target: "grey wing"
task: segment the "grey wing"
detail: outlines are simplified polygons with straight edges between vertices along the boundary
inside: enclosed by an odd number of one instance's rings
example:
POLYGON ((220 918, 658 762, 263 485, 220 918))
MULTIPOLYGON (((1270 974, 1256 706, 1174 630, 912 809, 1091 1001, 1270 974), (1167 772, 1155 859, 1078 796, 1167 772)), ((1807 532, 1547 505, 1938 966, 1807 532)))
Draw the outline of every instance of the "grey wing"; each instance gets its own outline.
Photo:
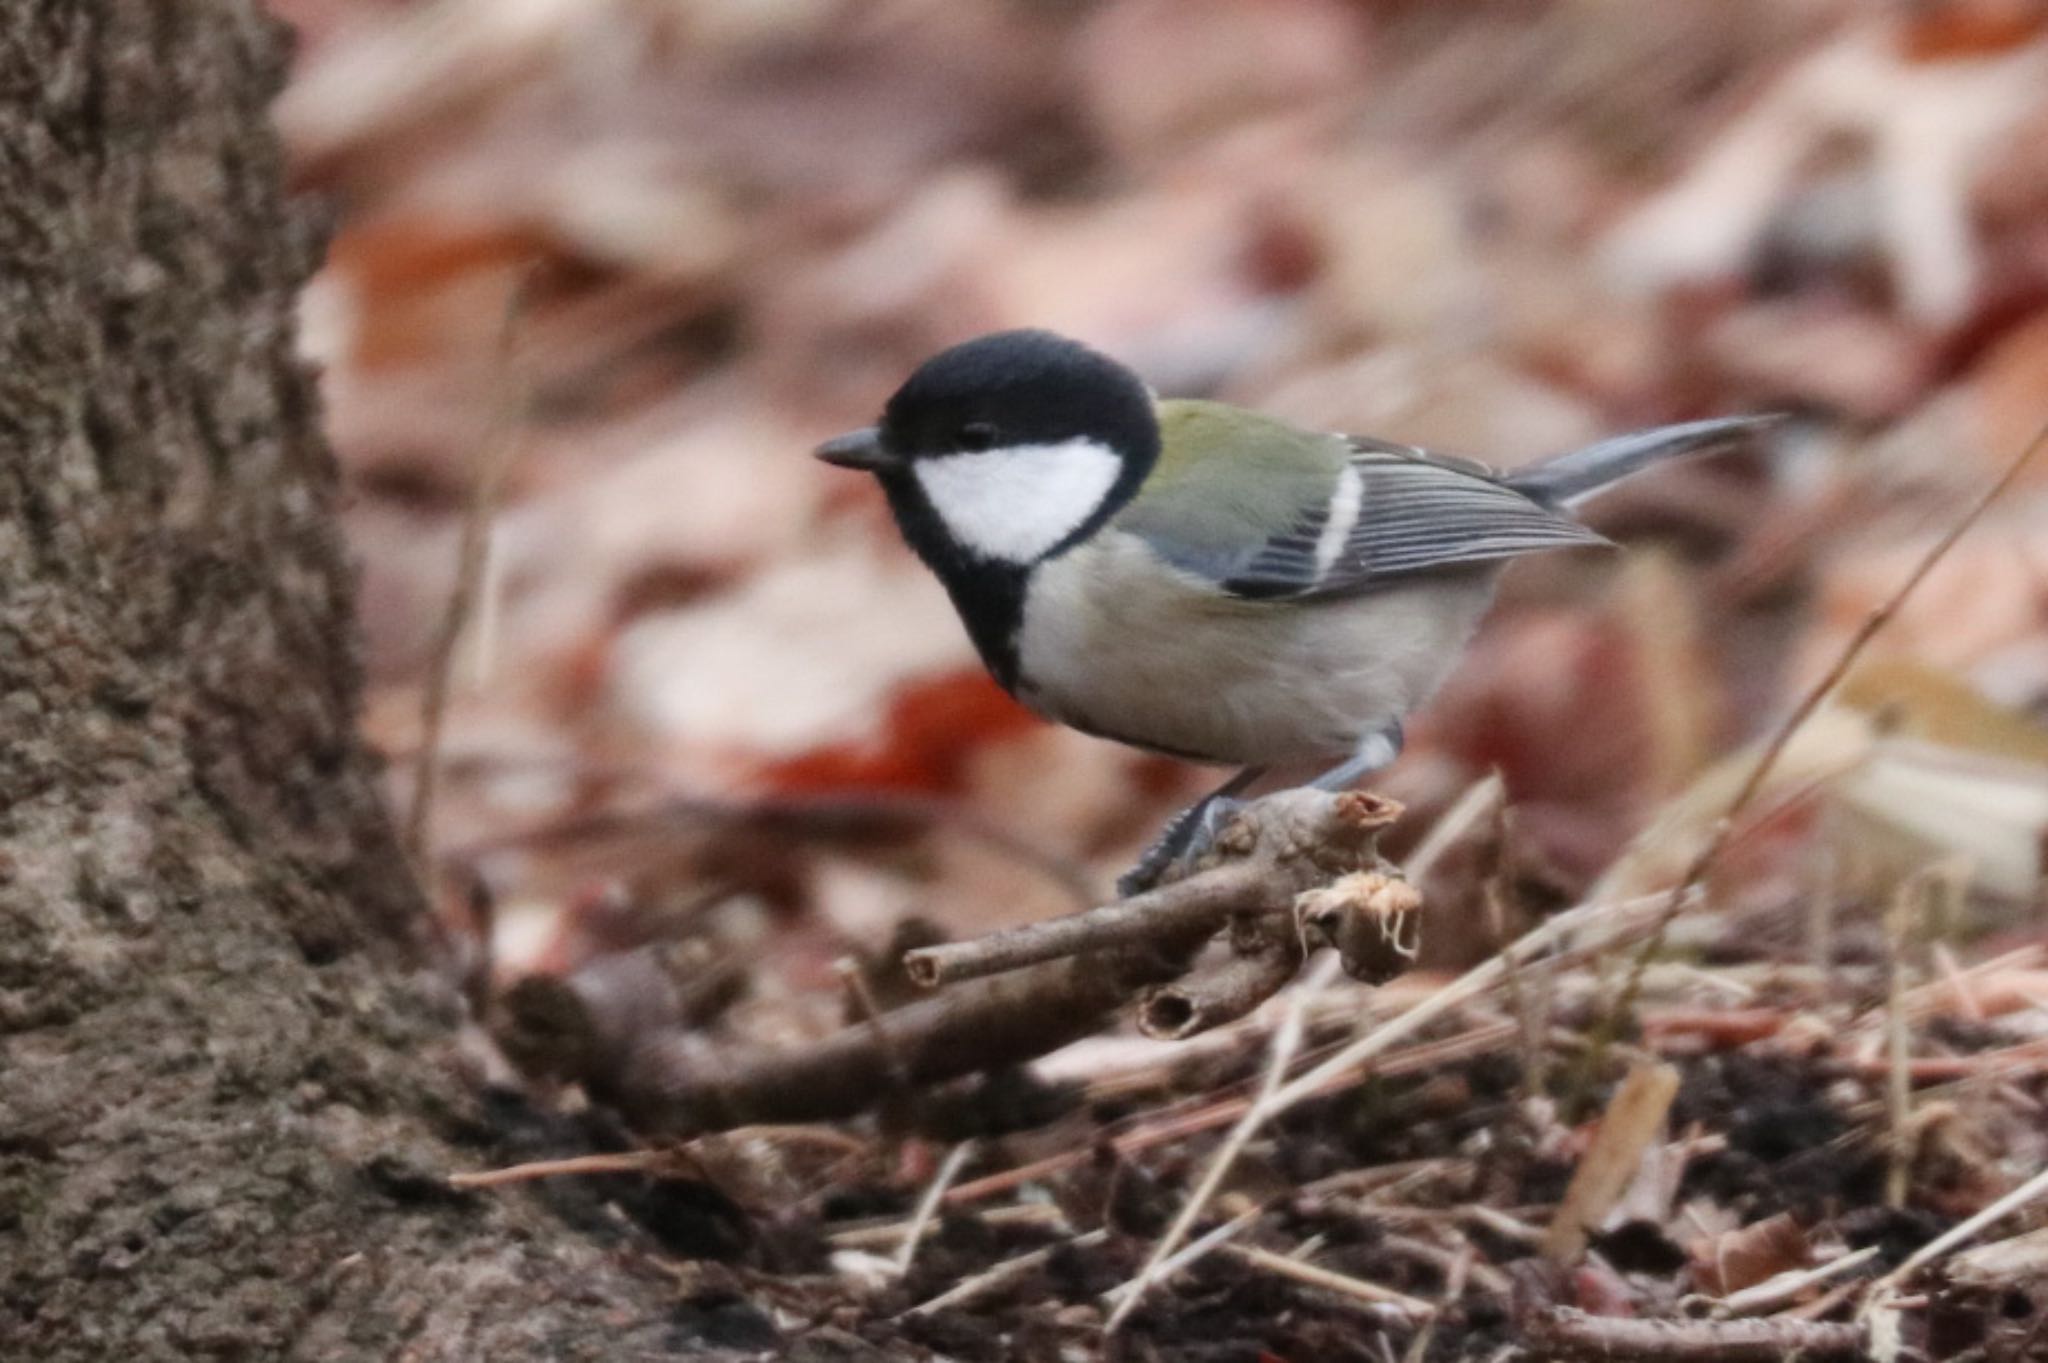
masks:
POLYGON ((1354 438, 1353 455, 1328 503, 1307 509, 1291 529, 1268 540, 1219 583, 1223 590, 1239 597, 1300 599, 1363 592, 1417 572, 1497 561, 1536 550, 1609 542, 1564 513, 1529 498, 1483 464, 1437 456, 1412 447, 1354 438))

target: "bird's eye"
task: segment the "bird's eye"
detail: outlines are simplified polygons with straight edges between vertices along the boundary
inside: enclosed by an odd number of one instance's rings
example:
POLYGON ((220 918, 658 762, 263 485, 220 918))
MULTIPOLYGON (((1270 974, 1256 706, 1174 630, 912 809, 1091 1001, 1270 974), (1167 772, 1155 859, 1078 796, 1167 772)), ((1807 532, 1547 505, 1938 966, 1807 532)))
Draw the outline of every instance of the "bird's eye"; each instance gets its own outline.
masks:
POLYGON ((957 442, 961 449, 969 451, 984 451, 995 447, 998 442, 999 434, 995 425, 985 422, 972 422, 963 426, 958 433, 957 442))

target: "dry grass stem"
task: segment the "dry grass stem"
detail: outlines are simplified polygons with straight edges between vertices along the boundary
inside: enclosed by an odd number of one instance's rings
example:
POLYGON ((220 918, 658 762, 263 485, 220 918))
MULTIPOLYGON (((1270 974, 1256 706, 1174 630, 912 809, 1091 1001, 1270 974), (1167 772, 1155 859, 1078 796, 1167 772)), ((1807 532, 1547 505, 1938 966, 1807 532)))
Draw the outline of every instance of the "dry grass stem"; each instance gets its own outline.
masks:
POLYGON ((1887 1130, 1889 1134, 1884 1200, 1889 1207, 1904 1207, 1909 1187, 1911 1167, 1918 1142, 1912 1121, 1912 1079, 1909 1066, 1911 1046, 1910 1029, 1903 1005, 1907 989, 1906 951, 1916 916, 1924 899, 1925 879, 1915 876, 1898 887, 1887 909, 1885 924, 1887 955, 1887 987, 1885 1017, 1887 1130))
POLYGON ((1160 1240, 1138 1275, 1118 1291, 1122 1294, 1104 1330, 1112 1334, 1142 1298, 1148 1288, 1174 1270, 1173 1250, 1180 1244, 1222 1184, 1237 1155, 1256 1131, 1261 1104, 1278 1088, 1306 1030, 1302 1008, 1290 1008, 1273 1038, 1260 1092, 1225 1139, 1199 1184, 1186 1200, 1168 1233, 1160 1240))
POLYGON ((964 1141, 954 1145, 921 1196, 893 1262, 894 1273, 899 1277, 908 1272, 922 1238, 940 1210, 944 1194, 953 1183, 972 1151, 973 1141, 964 1141))
POLYGON ((1634 1009, 1644 970, 1661 949, 1671 923, 1683 910, 1688 893, 1703 881, 1729 842, 1737 817, 1754 801, 1794 737, 1845 678, 1858 659, 1953 548, 2022 475, 2048 441, 2048 422, 2043 423, 1997 478, 1916 563, 1896 590, 1863 620, 1820 679, 1805 692, 1772 734, 1726 809, 1716 821, 1707 840, 1673 886, 1657 926, 1637 952, 1621 992, 1603 1019, 1596 1038, 1595 1059, 1616 1034, 1621 1021, 1634 1009))
POLYGON ((1049 1245, 1012 1257, 962 1281, 946 1291, 901 1313, 905 1317, 917 1317, 962 1307, 989 1293, 1006 1287, 1045 1263, 1061 1248, 1081 1249, 1095 1247, 1107 1239, 1107 1231, 1097 1229, 1079 1235, 1061 1245, 1049 1245))
MULTIPOLYGON (((1192 1228, 1193 1223, 1229 1173, 1243 1147, 1269 1119, 1295 1105, 1351 1080, 1355 1071, 1405 1037, 1499 985, 1510 961, 1533 961, 1538 953, 1589 929, 1626 933, 1645 911, 1662 903, 1661 895, 1622 904, 1595 904, 1560 913, 1528 932, 1495 957, 1475 967, 1287 1083, 1273 1084, 1282 1067, 1269 1067, 1266 1085, 1217 1151, 1133 1286, 1148 1283, 1192 1228)), ((1609 938, 1588 950, 1606 949, 1609 938)))
MULTIPOLYGON (((1123 1158, 1223 1127, 1240 1118, 1256 1101, 1252 1096, 1215 1102, 1186 1112, 1151 1120, 1109 1140, 1110 1148, 1123 1158)), ((1500 1049, 1513 1038, 1513 1024, 1503 1021, 1437 1042, 1425 1043, 1390 1054, 1372 1066, 1371 1073, 1383 1077, 1423 1072, 1500 1049)), ((1093 1156, 1087 1151, 1074 1149, 958 1185, 948 1196, 948 1203, 968 1203, 1006 1192, 1081 1165, 1093 1156)), ((1356 1076, 1345 1074, 1331 1081, 1330 1092, 1350 1083, 1356 1076)))
POLYGON ((2048 1281, 2048 1228, 2042 1228, 1958 1254, 1945 1267, 1945 1276, 1952 1284, 1981 1289, 1992 1289, 2048 1281))
POLYGON ((507 298, 499 328, 497 362, 503 387, 491 419, 491 428, 476 456, 459 535, 456 575, 445 613, 425 668, 421 716, 421 737, 414 761, 414 786, 404 832, 405 851, 424 883, 431 849, 432 811, 438 783, 441 743, 458 647, 475 613, 486 584, 492 526, 502 485, 521 445, 529 400, 526 384, 516 362, 518 333, 529 306, 534 266, 524 267, 507 298))
POLYGON ((2044 1170, 1917 1250, 1875 1284, 1866 1303, 1866 1310, 1924 1267, 1960 1245, 1966 1243, 2007 1216, 2037 1201, 2048 1197, 2048 1170, 2044 1170))
POLYGON ((1221 1251, 1246 1265, 1307 1286, 1335 1293, 1377 1308, 1392 1308, 1415 1317, 1424 1318, 1434 1315, 1437 1308, 1428 1302, 1365 1280, 1334 1272, 1289 1256, 1252 1246, 1224 1245, 1221 1251))
POLYGON ((859 962, 850 957, 842 957, 833 963, 833 971, 839 978, 858 1019, 871 1030, 875 1047, 883 1060, 893 1087, 899 1092, 906 1091, 910 1085, 910 1068, 890 1032, 885 1013, 876 999, 859 962))
POLYGON ((1422 1363, 1428 1354, 1444 1311, 1455 1305, 1464 1294, 1467 1277, 1476 1261, 1476 1252, 1467 1244, 1459 1252, 1448 1273, 1440 1301, 1423 1322, 1403 1356, 1403 1363, 1422 1363))
POLYGON ((1246 1228, 1263 1213, 1263 1207, 1254 1207, 1218 1225, 1183 1247, 1174 1255, 1152 1261, 1140 1276, 1116 1287, 1103 1295, 1105 1301, 1114 1303, 1114 1309, 1104 1325, 1104 1336, 1115 1334, 1153 1284, 1168 1279, 1223 1245, 1246 1228))
POLYGON ((1795 1300, 1814 1287, 1855 1270, 1875 1259, 1883 1251, 1881 1246, 1872 1245, 1842 1255, 1826 1263, 1811 1268, 1788 1270, 1726 1296, 1718 1302, 1718 1309, 1727 1315, 1738 1316, 1767 1314, 1795 1300))

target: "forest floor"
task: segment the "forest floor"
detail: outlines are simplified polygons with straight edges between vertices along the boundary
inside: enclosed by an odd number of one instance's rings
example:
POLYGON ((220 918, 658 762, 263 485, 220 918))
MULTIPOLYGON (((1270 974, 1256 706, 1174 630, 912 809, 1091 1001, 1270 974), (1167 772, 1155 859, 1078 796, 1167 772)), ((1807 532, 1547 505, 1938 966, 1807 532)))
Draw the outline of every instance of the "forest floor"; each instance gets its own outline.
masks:
POLYGON ((477 1019, 450 1076, 488 1101, 466 1196, 531 1196, 676 1284, 675 1341, 801 1358, 1511 1359, 2048 1358, 2048 929, 2040 878, 2048 817, 2048 458, 2034 462, 1893 610, 1890 603, 2048 417, 2048 14, 2030 0, 1955 0, 1880 12, 1838 0, 1428 5, 1388 0, 871 0, 272 0, 302 31, 296 76, 278 109, 301 188, 333 206, 334 247, 303 308, 360 557, 373 741, 434 889, 477 1019), (1053 1053, 954 1079, 930 999, 990 998, 995 982, 922 992, 902 976, 899 948, 973 939, 1096 904, 1153 831, 1213 776, 1040 724, 985 678, 941 591, 902 548, 874 491, 806 457, 816 440, 861 423, 922 356, 975 332, 1023 324, 1077 333, 1131 361, 1160 389, 1511 463, 1634 425, 1761 409, 1792 416, 1758 448, 1633 483, 1589 512, 1627 554, 1553 554, 1516 567, 1487 626, 1378 791, 1406 807, 1381 844, 1421 894, 1419 956, 1378 985, 1336 975, 1325 951, 1246 1015, 1175 1042, 1139 1035, 1133 1005, 1069 1018, 1036 983, 1003 1018, 1053 1053), (772 1122, 659 1091, 760 1095, 761 1076, 795 1075, 772 1122), (1854 644, 1854 666, 1797 727, 1786 725, 1854 644))

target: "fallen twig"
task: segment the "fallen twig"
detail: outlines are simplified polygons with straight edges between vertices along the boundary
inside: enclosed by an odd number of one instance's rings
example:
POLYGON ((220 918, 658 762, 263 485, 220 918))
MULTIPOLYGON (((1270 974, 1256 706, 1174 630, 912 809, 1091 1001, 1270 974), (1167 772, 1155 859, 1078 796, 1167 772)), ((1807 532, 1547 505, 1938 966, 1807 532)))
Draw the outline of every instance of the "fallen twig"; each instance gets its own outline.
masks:
POLYGON ((963 942, 942 944, 906 953, 903 966, 914 981, 929 987, 996 974, 1083 953, 1142 943, 1184 927, 1214 930, 1232 913, 1291 911, 1298 896, 1347 873, 1375 866, 1377 834, 1399 817, 1401 805, 1366 792, 1348 792, 1334 797, 1303 790, 1279 792, 1255 803, 1224 829, 1196 873, 1111 905, 1026 925, 963 942))
POLYGON ((1794 1357, 1807 1360, 1856 1359, 1866 1355, 1866 1331, 1855 1324, 1819 1323, 1775 1317, 1714 1321, 1678 1321, 1598 1316, 1569 1307, 1539 1307, 1525 1312, 1521 1321, 1523 1340, 1534 1356, 1600 1360, 1655 1360, 1659 1363, 1778 1363, 1794 1357))
POLYGON ((1299 940, 1290 926, 1277 919, 1242 934, 1250 939, 1219 965, 1193 971, 1179 980, 1153 988, 1140 999, 1137 1024, 1145 1035, 1164 1040, 1179 1040, 1244 1017, 1281 990, 1295 975, 1304 956, 1299 940))
POLYGON ((1441 1299, 1416 1333, 1403 1357, 1403 1363, 1421 1363, 1428 1355, 1438 1325, 1445 1311, 1457 1303, 1464 1294, 1467 1278, 1474 1266, 1476 1258, 1475 1252, 1468 1243, 1457 1254, 1446 1277, 1441 1299))
POLYGON ((1221 1247, 1222 1252, 1256 1269, 1289 1279, 1300 1284, 1341 1295, 1377 1308, 1390 1308, 1415 1317, 1433 1316, 1437 1308, 1430 1303, 1404 1293, 1254 1246, 1230 1244, 1221 1247))
POLYGON ((946 1291, 901 1313, 905 1317, 921 1317, 944 1310, 957 1309, 991 1292, 1005 1287, 1046 1262, 1060 1248, 1091 1248, 1107 1239, 1107 1231, 1099 1229, 1084 1233, 1061 1245, 1049 1245, 1012 1257, 962 1281, 946 1291))

